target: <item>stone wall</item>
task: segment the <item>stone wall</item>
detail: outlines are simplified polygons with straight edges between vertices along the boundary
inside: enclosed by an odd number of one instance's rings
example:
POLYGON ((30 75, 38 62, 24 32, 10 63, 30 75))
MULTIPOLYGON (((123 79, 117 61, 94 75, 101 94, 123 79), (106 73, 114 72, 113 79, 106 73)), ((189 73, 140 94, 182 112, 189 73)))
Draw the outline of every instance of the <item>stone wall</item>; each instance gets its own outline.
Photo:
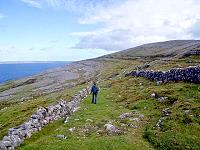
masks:
POLYGON ((191 50, 189 51, 185 53, 184 53, 182 57, 187 57, 193 55, 200 55, 200 50, 191 50))
POLYGON ((154 71, 150 70, 140 71, 134 71, 127 74, 125 76, 143 77, 144 77, 151 80, 159 81, 164 82, 173 81, 178 82, 176 81, 181 81, 195 83, 199 84, 200 82, 200 65, 198 66, 193 66, 185 68, 175 68, 165 72, 163 71, 154 71))
POLYGON ((25 139, 31 137, 33 133, 40 131, 44 126, 55 120, 71 115, 76 109, 82 100, 88 95, 90 91, 90 86, 82 90, 81 90, 81 91, 73 97, 72 101, 68 102, 67 102, 63 100, 58 101, 57 104, 48 106, 49 107, 42 107, 38 108, 36 112, 33 114, 31 116, 27 121, 20 125, 16 127, 10 128, 6 136, 3 137, 2 141, 0 141, 0 150, 13 150, 21 144, 22 144, 25 139))

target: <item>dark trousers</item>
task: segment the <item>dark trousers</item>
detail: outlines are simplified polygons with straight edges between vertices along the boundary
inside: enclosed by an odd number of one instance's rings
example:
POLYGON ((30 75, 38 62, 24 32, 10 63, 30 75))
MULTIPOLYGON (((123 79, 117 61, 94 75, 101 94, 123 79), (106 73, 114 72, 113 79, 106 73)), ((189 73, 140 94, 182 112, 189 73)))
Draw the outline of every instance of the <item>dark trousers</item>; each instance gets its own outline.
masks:
POLYGON ((92 94, 92 103, 95 104, 96 104, 97 98, 97 94, 92 94))

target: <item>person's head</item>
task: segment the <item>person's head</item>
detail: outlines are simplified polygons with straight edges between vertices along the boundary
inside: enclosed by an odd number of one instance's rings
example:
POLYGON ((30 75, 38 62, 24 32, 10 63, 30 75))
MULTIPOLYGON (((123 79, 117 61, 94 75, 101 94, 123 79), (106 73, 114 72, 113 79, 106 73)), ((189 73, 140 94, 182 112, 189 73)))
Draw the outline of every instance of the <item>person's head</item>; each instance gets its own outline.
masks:
POLYGON ((96 83, 97 82, 93 81, 93 85, 96 85, 96 83))

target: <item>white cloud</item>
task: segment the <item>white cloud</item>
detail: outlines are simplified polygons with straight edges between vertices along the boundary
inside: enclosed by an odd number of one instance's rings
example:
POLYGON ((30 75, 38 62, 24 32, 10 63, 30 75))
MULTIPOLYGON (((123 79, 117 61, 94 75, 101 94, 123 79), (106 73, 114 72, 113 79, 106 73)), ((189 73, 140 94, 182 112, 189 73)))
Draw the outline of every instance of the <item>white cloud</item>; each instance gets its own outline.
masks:
POLYGON ((116 3, 121 0, 19 0, 25 3, 30 6, 38 8, 42 8, 47 7, 55 9, 66 9, 71 10, 75 12, 83 13, 84 12, 90 12, 91 10, 95 10, 97 8, 103 8, 109 6, 114 2, 116 3))
POLYGON ((196 21, 191 27, 190 29, 189 27, 189 33, 191 33, 193 37, 194 36, 196 38, 200 38, 200 19, 196 20, 196 21))
POLYGON ((101 26, 94 30, 87 32, 78 32, 72 33, 72 35, 79 38, 79 42, 73 48, 86 49, 104 49, 110 51, 116 50, 120 50, 146 43, 153 42, 176 39, 196 39, 200 37, 199 24, 200 26, 200 1, 198 0, 151 0, 80 0, 20 0, 30 5, 39 8, 47 7, 55 9, 65 9, 73 11, 76 13, 79 13, 80 18, 78 20, 81 25, 94 26, 101 26))
POLYGON ((38 8, 42 8, 42 5, 40 0, 20 0, 30 6, 38 8))
POLYGON ((84 17, 80 19, 80 24, 87 24, 89 25, 102 24, 102 27, 96 29, 96 30, 88 32, 72 33, 80 38, 80 42, 76 44, 75 48, 100 48, 108 50, 119 50, 124 49, 145 43, 152 42, 175 39, 192 39, 197 32, 199 33, 199 22, 196 21, 200 19, 200 2, 196 0, 167 0, 169 1, 161 0, 127 0, 120 3, 114 4, 107 7, 97 7, 86 13, 84 17), (193 34, 187 30, 192 27, 193 29, 194 34, 193 34))
POLYGON ((82 33, 82 36, 79 32, 79 34, 73 34, 80 37, 80 42, 73 48, 84 48, 89 49, 87 48, 97 49, 99 48, 107 50, 116 50, 123 49, 125 44, 126 45, 129 47, 131 47, 130 43, 128 42, 131 38, 131 34, 134 35, 134 33, 130 33, 133 31, 124 29, 120 29, 118 30, 113 30, 109 31, 105 30, 101 30, 94 33, 95 32, 89 33, 82 33), (109 34, 111 36, 106 36, 109 34))

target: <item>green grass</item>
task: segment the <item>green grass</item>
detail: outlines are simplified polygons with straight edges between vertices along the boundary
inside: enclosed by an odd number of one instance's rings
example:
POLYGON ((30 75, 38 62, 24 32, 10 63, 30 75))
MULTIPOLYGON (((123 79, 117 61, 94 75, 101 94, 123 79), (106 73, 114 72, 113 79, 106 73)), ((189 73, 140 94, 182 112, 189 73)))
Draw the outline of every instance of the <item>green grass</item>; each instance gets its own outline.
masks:
POLYGON ((143 128, 144 128, 143 124, 140 124, 140 127, 137 129, 128 128, 124 134, 118 135, 107 135, 104 128, 105 123, 111 122, 117 126, 120 124, 116 120, 121 113, 126 112, 130 112, 131 110, 124 108, 119 108, 114 98, 110 96, 109 90, 105 88, 101 90, 96 106, 95 104, 91 104, 91 96, 85 99, 85 100, 81 105, 81 109, 73 114, 70 118, 68 123, 66 124, 63 123, 63 120, 60 120, 47 126, 40 132, 35 134, 29 139, 25 141, 25 142, 19 149, 23 150, 30 149, 60 149, 79 150, 77 149, 86 150, 105 150, 124 149, 128 150, 137 149, 141 149, 142 146, 144 150, 145 149, 152 149, 152 147, 143 137, 143 128), (67 139, 60 140, 54 137, 54 136, 58 134, 62 134, 67 136, 67 139), (77 129, 71 133, 68 129, 74 127, 77 129), (102 130, 102 134, 97 134, 97 130, 102 130), (93 121, 87 121, 87 119, 91 119, 93 121), (85 130, 84 129, 88 130, 85 132, 81 132, 85 130))
MULTIPOLYGON (((73 114, 70 118, 68 123, 65 125, 63 119, 51 123, 42 129, 42 131, 33 135, 30 139, 25 140, 24 144, 17 149, 30 150, 44 150, 48 149, 57 150, 63 149, 76 150, 80 149, 83 150, 118 149, 122 150, 147 149, 200 149, 200 94, 200 85, 180 82, 177 83, 171 82, 157 86, 156 82, 148 80, 144 78, 124 77, 124 74, 134 69, 135 67, 143 64, 150 60, 135 60, 131 61, 127 60, 118 60, 117 59, 102 61, 107 66, 102 71, 99 79, 101 92, 99 96, 97 105, 91 104, 91 95, 81 103, 81 109, 73 114), (130 112, 133 111, 137 111, 145 116, 141 123, 133 123, 139 126, 139 128, 120 127, 122 123, 131 123, 127 120, 119 121, 118 116, 125 112, 130 112), (104 126, 106 122, 111 122, 122 130, 124 134, 116 135, 110 135, 106 134, 104 126), (169 107, 172 112, 164 122, 161 128, 155 128, 156 124, 162 115, 162 109, 169 107), (151 97, 152 92, 155 92, 162 96, 168 97, 167 102, 159 102, 151 97), (65 135, 68 139, 58 139, 54 136, 60 134, 65 135), (74 127, 77 129, 72 133, 68 129, 74 127), (185 110, 189 110, 190 114, 186 114, 185 110), (91 118, 92 122, 86 120, 91 118), (117 73, 120 75, 115 75, 117 73)), ((26 120, 35 109, 40 105, 45 106, 55 102, 56 100, 63 99, 69 99, 77 91, 84 87, 86 85, 82 85, 70 90, 60 92, 37 98, 31 101, 24 102, 23 104, 15 104, 9 103, 7 109, 0 110, 0 121, 1 137, 5 134, 8 128, 19 124, 26 120)), ((187 58, 168 60, 170 61, 163 61, 152 66, 149 69, 167 70, 173 67, 194 65, 198 65, 199 57, 198 58, 192 56, 187 58)))
POLYGON ((116 101, 124 107, 131 109, 137 110, 144 114, 148 117, 148 122, 145 126, 147 130, 144 130, 144 137, 158 149, 200 149, 200 136, 199 138, 200 130, 199 114, 200 112, 200 85, 193 84, 180 82, 178 83, 173 83, 173 82, 157 86, 156 83, 143 78, 133 78, 129 78, 112 81, 112 91, 113 95, 118 95, 116 101), (166 108, 168 107, 173 111, 170 115, 164 122, 164 124, 160 130, 154 127, 162 115, 162 109, 166 108), (159 102, 149 96, 154 92, 157 92, 159 95, 168 97, 168 100, 165 102, 159 102), (191 114, 185 114, 183 110, 191 110, 191 114), (139 84, 142 83, 142 86, 139 84))

